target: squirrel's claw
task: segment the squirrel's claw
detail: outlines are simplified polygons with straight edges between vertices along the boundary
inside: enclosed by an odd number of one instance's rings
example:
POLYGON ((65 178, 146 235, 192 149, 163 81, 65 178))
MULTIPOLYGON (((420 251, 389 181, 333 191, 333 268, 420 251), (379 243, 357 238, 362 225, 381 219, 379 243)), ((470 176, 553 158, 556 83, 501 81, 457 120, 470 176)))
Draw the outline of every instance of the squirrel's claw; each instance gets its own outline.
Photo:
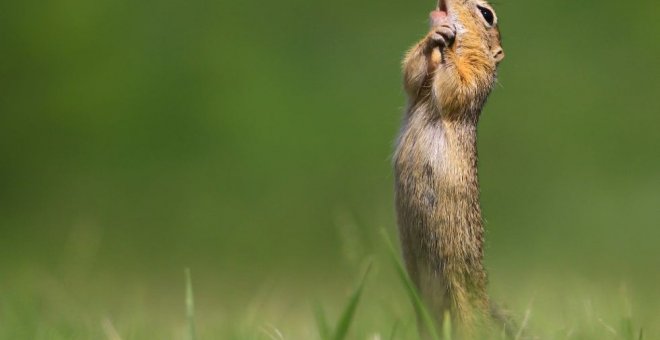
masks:
POLYGON ((430 38, 437 46, 442 47, 448 47, 452 45, 455 39, 456 34, 452 24, 452 26, 446 25, 442 25, 444 26, 434 27, 431 33, 430 38))
POLYGON ((454 42, 456 34, 456 29, 454 25, 451 21, 447 12, 443 10, 435 10, 430 13, 430 24, 431 28, 430 39, 434 42, 435 46, 442 47, 448 47, 454 42))

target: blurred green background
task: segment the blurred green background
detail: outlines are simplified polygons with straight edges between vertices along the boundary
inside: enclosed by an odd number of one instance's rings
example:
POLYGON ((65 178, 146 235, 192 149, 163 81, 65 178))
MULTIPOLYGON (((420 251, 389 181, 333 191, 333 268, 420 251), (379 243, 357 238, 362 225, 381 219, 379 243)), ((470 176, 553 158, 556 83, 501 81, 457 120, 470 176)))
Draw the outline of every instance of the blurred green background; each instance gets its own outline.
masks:
MULTIPOLYGON (((95 326, 96 316, 124 314, 137 296, 146 315, 163 312, 152 321, 182 320, 183 268, 192 268, 200 309, 216 323, 244 312, 241 306, 261 293, 297 305, 304 316, 307 300, 343 294, 356 277, 363 259, 382 250, 381 228, 395 235, 390 158, 404 103, 399 67, 403 52, 426 32, 426 16, 434 1, 190 1, 28 0, 0 2, 0 298, 5 322, 15 322, 28 338, 34 323, 74 324, 82 313, 95 326)), ((578 286, 588 294, 604 287, 626 287, 642 324, 660 322, 660 134, 660 42, 660 1, 560 1, 502 1, 496 4, 507 56, 500 68, 499 82, 481 118, 479 143, 482 197, 487 229, 487 262, 494 294, 522 309, 536 295, 538 308, 578 286)), ((374 285, 400 289, 399 283, 376 279, 374 285)), ((280 316, 281 328, 295 328, 286 317, 280 316)), ((381 261, 379 266, 384 273, 390 264, 381 261)))

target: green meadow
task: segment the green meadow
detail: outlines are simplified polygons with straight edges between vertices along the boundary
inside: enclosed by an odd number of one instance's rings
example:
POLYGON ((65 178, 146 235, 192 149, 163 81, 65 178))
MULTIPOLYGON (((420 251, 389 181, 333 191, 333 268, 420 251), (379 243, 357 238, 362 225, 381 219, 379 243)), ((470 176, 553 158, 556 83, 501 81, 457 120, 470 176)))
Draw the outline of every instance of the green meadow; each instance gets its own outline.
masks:
MULTIPOLYGON (((419 308, 387 240, 397 246, 391 158, 405 100, 401 86, 400 61, 405 50, 424 34, 433 1, 230 1, 27 0, 0 2, 0 339, 418 339, 415 310, 419 308)), ((529 335, 542 339, 660 339, 660 42, 660 1, 496 1, 506 57, 500 66, 498 84, 485 108, 479 126, 479 168, 486 233, 486 262, 492 299, 507 308, 529 335)))

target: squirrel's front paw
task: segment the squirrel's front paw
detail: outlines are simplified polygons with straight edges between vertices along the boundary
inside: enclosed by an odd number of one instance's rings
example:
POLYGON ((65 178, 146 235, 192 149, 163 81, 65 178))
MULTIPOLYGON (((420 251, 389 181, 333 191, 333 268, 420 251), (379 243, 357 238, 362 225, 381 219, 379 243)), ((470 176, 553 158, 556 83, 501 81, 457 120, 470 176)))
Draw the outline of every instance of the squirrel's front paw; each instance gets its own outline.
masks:
POLYGON ((444 11, 436 10, 431 12, 430 16, 431 26, 431 30, 429 37, 435 46, 442 47, 448 47, 454 42, 456 34, 456 29, 454 25, 450 20, 447 14, 448 13, 444 11))

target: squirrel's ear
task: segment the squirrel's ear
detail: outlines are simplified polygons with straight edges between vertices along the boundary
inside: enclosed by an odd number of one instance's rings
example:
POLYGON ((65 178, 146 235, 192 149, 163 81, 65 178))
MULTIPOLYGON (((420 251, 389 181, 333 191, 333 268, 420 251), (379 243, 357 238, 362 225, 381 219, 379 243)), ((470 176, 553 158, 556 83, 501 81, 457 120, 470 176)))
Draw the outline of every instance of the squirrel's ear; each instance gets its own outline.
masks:
POLYGON ((497 63, 501 62, 504 59, 505 55, 502 48, 500 47, 498 47, 494 52, 494 58, 496 62, 497 63))

